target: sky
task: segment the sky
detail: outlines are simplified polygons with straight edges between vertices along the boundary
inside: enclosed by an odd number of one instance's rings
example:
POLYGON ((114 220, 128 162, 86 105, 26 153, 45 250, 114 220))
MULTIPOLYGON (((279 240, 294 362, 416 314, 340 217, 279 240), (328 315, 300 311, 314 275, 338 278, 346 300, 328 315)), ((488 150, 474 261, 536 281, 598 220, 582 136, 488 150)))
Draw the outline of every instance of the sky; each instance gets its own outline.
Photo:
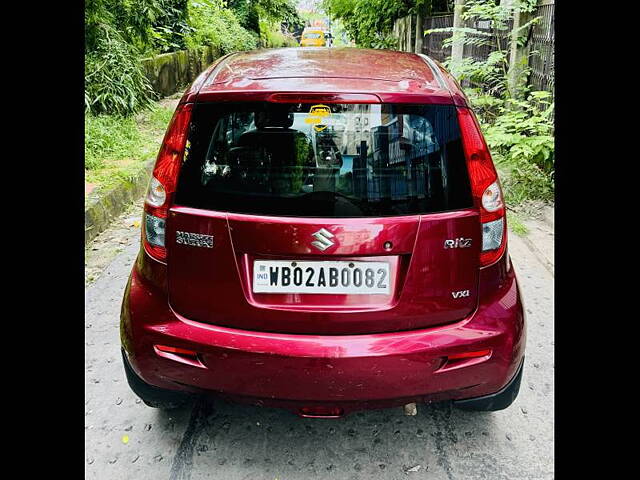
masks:
POLYGON ((298 10, 303 11, 318 11, 320 6, 321 0, 298 0, 297 2, 297 6, 298 10))

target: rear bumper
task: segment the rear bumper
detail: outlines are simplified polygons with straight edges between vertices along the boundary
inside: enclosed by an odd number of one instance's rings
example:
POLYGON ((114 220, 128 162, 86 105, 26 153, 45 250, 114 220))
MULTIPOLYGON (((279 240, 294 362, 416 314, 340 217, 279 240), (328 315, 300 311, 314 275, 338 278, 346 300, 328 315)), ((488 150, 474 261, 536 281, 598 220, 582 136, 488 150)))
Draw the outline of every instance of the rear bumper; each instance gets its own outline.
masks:
POLYGON ((478 411, 493 411, 505 409, 512 404, 519 392, 524 366, 524 358, 523 358, 517 371, 513 378, 499 391, 492 394, 474 398, 455 400, 454 404, 457 408, 478 411))
POLYGON ((215 393, 236 400, 297 410, 303 406, 337 406, 347 412, 364 408, 378 408, 408 403, 475 398, 494 394, 504 388, 516 375, 523 359, 525 340, 525 320, 517 284, 513 271, 507 273, 499 288, 482 298, 478 309, 468 318, 452 324, 421 330, 363 335, 298 335, 247 331, 194 322, 173 312, 167 303, 166 294, 146 283, 134 267, 123 303, 121 322, 121 336, 123 348, 132 369, 147 384, 165 389, 201 393, 215 393), (198 353, 197 359, 156 351, 155 344, 192 350, 198 353), (446 356, 491 349, 491 353, 480 357, 449 361, 446 356))

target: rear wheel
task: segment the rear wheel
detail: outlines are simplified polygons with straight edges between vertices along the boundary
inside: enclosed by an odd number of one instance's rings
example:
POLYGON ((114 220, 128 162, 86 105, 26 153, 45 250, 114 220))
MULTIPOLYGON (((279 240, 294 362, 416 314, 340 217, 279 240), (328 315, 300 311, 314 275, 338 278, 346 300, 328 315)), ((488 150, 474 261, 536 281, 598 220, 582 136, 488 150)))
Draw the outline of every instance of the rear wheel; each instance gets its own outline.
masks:
POLYGON ((171 410, 179 408, 185 405, 192 399, 192 395, 183 392, 168 390, 150 385, 143 381, 132 369, 123 350, 123 362, 128 383, 130 387, 133 391, 147 406, 164 410, 171 410))
POLYGON ((511 405, 518 395, 523 371, 524 359, 523 359, 517 372, 508 384, 496 393, 486 396, 460 400, 454 401, 453 405, 459 409, 471 411, 497 411, 505 409, 511 405))

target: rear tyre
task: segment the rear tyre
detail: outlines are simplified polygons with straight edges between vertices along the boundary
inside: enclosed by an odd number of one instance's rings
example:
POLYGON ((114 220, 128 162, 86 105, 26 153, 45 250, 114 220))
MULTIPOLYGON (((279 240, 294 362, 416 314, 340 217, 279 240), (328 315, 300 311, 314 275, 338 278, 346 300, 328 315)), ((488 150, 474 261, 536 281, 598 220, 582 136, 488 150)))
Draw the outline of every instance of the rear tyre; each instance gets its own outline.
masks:
POLYGON ((453 401, 453 405, 460 409, 470 411, 497 411, 502 410, 510 406, 518 396, 523 371, 524 359, 523 359, 517 372, 508 384, 496 393, 486 396, 460 400, 453 401))
POLYGON ((150 385, 143 381, 132 369, 123 351, 122 351, 124 367, 128 383, 133 392, 149 407, 165 410, 173 410, 183 406, 192 400, 192 395, 184 392, 168 390, 150 385))

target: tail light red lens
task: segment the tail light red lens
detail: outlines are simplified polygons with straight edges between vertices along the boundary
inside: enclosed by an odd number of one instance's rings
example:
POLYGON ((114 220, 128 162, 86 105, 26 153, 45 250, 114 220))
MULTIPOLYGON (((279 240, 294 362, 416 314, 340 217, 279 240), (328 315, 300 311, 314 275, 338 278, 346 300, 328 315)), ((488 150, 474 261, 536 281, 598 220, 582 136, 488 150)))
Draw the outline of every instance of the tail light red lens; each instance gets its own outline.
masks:
POLYGON ((492 264, 500 258, 504 252, 506 245, 506 230, 505 209, 502 192, 497 173, 488 148, 480 129, 477 119, 470 109, 459 107, 457 111, 469 176, 475 205, 479 208, 482 227, 483 244, 480 256, 480 266, 486 266, 492 264))
POLYGON ((153 257, 162 261, 166 260, 166 250, 164 242, 165 223, 177 184, 178 176, 183 161, 193 104, 180 104, 177 108, 168 127, 161 147, 156 162, 145 201, 144 214, 143 242, 146 250, 153 257))

